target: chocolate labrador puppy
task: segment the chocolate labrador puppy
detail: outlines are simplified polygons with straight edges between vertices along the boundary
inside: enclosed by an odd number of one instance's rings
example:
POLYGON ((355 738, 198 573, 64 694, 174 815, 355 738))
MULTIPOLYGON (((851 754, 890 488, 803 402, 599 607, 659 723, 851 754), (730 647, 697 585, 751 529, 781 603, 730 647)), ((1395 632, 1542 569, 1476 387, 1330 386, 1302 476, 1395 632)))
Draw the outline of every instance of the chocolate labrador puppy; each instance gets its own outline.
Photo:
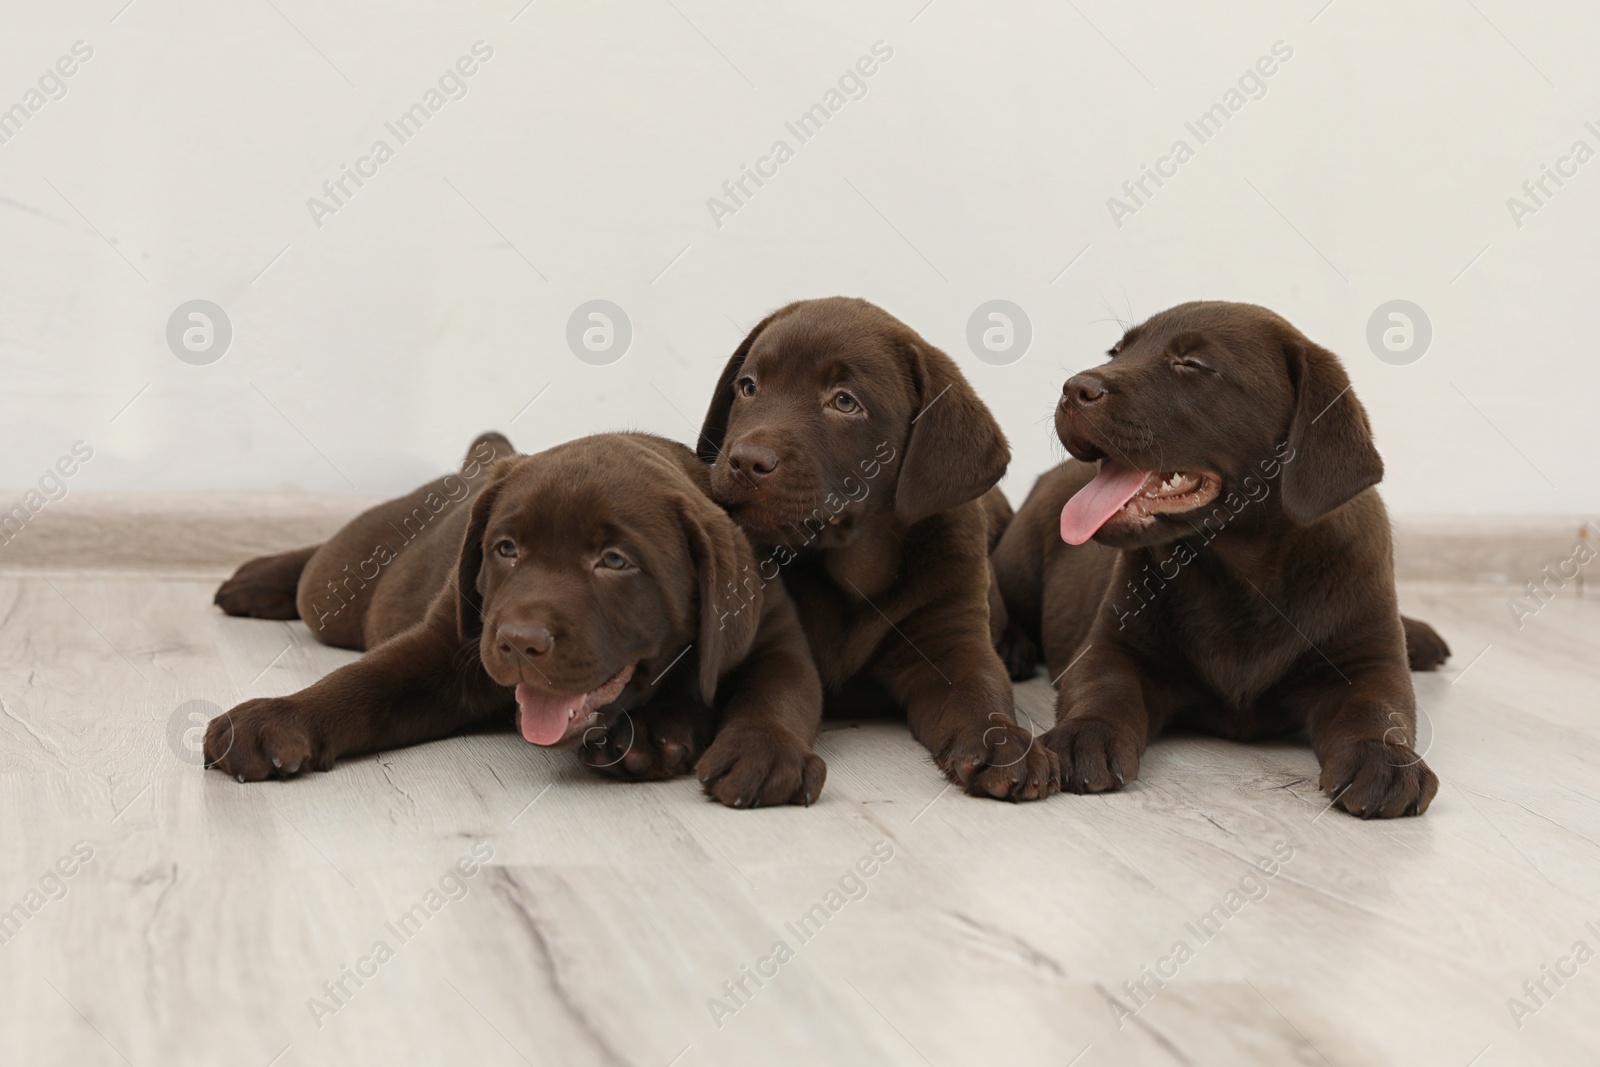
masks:
POLYGON ((1055 758, 1014 721, 1011 682, 991 642, 989 549, 1010 511, 994 486, 1009 462, 1009 448, 997 424, 952 360, 884 310, 859 299, 833 298, 792 303, 759 322, 726 363, 705 419, 698 454, 710 467, 712 495, 738 520, 762 552, 751 585, 789 588, 834 712, 856 713, 891 702, 904 708, 912 734, 929 749, 942 771, 974 795, 1031 801, 1057 791, 1055 758))
POLYGON ((229 614, 303 618, 321 641, 371 652, 293 696, 248 700, 210 723, 205 742, 206 762, 244 781, 328 769, 342 756, 415 744, 513 713, 525 740, 554 749, 582 745, 585 761, 626 777, 652 778, 685 772, 716 729, 696 769, 709 795, 733 807, 813 802, 821 792, 826 766, 811 750, 821 713, 821 687, 791 603, 780 586, 729 593, 755 562, 748 539, 708 496, 708 473, 689 448, 641 433, 586 437, 531 456, 517 457, 504 437, 487 434, 476 443, 463 471, 366 512, 320 547, 249 562, 219 589, 216 600, 229 614))
MULTIPOLYGON (((1415 815, 1427 810, 1438 780, 1415 750, 1415 700, 1408 672, 1408 636, 1397 607, 1388 518, 1374 486, 1384 473, 1365 415, 1338 360, 1271 311, 1251 305, 1205 301, 1177 306, 1127 331, 1104 365, 1068 379, 1054 416, 1059 437, 1074 459, 1041 477, 995 551, 995 565, 1017 643, 1040 636, 1050 675, 1059 681, 1058 720, 1043 740, 1060 758, 1062 788, 1079 793, 1113 790, 1136 777, 1146 744, 1170 724, 1246 741, 1306 729, 1322 767, 1321 786, 1345 811, 1364 817, 1415 815)), ((1411 664, 1427 669, 1443 661, 1449 650, 1427 624, 1412 622, 1411 664)))

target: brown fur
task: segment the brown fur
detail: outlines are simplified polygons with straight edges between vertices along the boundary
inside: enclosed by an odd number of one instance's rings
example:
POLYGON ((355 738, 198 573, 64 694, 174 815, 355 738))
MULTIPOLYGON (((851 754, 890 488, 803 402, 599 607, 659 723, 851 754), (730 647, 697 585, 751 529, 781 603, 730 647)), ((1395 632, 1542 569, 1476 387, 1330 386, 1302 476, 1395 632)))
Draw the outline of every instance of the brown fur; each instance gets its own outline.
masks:
POLYGON ((758 548, 758 580, 786 586, 799 611, 834 713, 856 713, 886 698, 905 709, 910 729, 948 776, 974 794, 1020 800, 1043 797, 1057 789, 1054 760, 1014 719, 1010 679, 993 646, 991 608, 991 572, 986 555, 1011 511, 994 487, 1009 461, 1009 448, 992 416, 948 357, 888 313, 862 300, 835 298, 792 303, 759 323, 727 362, 706 416, 698 452, 711 467, 712 494, 743 525, 758 548))
POLYGON ((624 777, 657 778, 695 768, 710 795, 731 806, 813 802, 821 791, 826 767, 811 750, 821 712, 821 689, 792 605, 781 590, 741 590, 734 580, 754 562, 748 539, 708 497, 708 472, 683 445, 640 434, 596 435, 520 458, 502 436, 490 434, 476 442, 462 472, 367 511, 322 546, 249 562, 218 590, 217 601, 228 613, 281 619, 292 602, 320 641, 370 652, 294 696, 246 701, 209 725, 206 761, 243 781, 328 769, 342 756, 420 743, 486 720, 511 719, 519 682, 555 693, 590 693, 631 663, 635 670, 618 696, 598 712, 600 725, 570 739, 588 763, 624 777), (597 561, 614 549, 627 566, 612 568, 597 561))
POLYGON ((1366 418, 1337 359, 1266 308, 1214 302, 1177 306, 1128 331, 1107 364, 1068 380, 1056 412, 1057 433, 1075 458, 1041 477, 996 549, 994 561, 1009 615, 1008 657, 1024 665, 1035 640, 1059 689, 1057 724, 1044 738, 1060 759, 1063 789, 1081 793, 1115 789, 1136 777, 1146 744, 1171 724, 1247 741, 1308 728, 1327 794, 1343 809, 1368 818, 1425 812, 1438 782, 1415 749, 1415 702, 1407 662, 1428 670, 1449 655, 1445 642, 1424 623, 1401 619, 1395 594, 1388 520, 1375 488, 1383 473, 1366 418), (1058 517, 1069 498, 1096 474, 1093 463, 1108 455, 1141 470, 1209 471, 1220 477, 1221 491, 1204 507, 1155 516, 1153 523, 1108 521, 1089 543, 1075 547, 1061 542, 1058 517))

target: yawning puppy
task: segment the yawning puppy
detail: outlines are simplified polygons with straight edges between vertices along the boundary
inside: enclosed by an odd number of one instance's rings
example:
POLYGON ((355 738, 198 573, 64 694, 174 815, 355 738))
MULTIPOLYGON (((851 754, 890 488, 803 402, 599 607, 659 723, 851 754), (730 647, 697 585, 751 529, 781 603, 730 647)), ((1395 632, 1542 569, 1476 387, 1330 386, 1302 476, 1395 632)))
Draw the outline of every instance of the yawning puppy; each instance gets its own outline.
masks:
POLYGON ((821 716, 821 689, 793 608, 781 587, 740 589, 734 579, 755 565, 748 539, 707 495, 708 472, 685 446, 640 433, 586 437, 532 456, 517 457, 498 434, 480 439, 464 471, 361 515, 322 547, 250 562, 218 591, 217 600, 229 613, 282 618, 291 604, 324 642, 372 651, 296 695, 247 701, 209 724, 205 745, 206 762, 244 781, 330 768, 338 757, 441 738, 477 721, 514 715, 525 740, 552 749, 584 745, 585 761, 623 776, 647 778, 687 772, 709 740, 696 768, 710 795, 731 806, 813 802, 820 793, 826 768, 810 748, 821 716), (484 473, 483 450, 505 456, 484 473))
POLYGON ((1407 663, 1426 669, 1441 663, 1449 651, 1431 627, 1401 618, 1396 605, 1388 518, 1375 488, 1383 472, 1364 411, 1336 357, 1266 308, 1208 301, 1177 306, 1127 331, 1104 365, 1068 379, 1055 413, 1058 436, 1075 458, 1041 477, 993 556, 1013 631, 1005 641, 1011 653, 1040 637, 1051 678, 1059 678, 1058 720, 1044 740, 1060 757, 1062 788, 1081 793, 1114 789, 1136 778, 1146 744, 1170 724, 1243 740, 1307 729, 1322 767, 1321 785, 1341 808, 1366 818, 1421 814, 1437 792, 1437 779, 1415 751, 1415 704, 1407 663))
POLYGON ((1057 790, 1053 757, 1014 721, 1010 681, 991 641, 988 551, 1010 511, 993 487, 1006 468, 1010 452, 999 427, 950 359, 885 311, 859 299, 836 298, 792 303, 757 325, 726 363, 702 428, 699 453, 711 467, 712 494, 740 521, 758 547, 756 585, 788 586, 833 707, 847 713, 887 702, 904 707, 912 734, 932 752, 939 768, 973 794, 1028 801, 1057 790))

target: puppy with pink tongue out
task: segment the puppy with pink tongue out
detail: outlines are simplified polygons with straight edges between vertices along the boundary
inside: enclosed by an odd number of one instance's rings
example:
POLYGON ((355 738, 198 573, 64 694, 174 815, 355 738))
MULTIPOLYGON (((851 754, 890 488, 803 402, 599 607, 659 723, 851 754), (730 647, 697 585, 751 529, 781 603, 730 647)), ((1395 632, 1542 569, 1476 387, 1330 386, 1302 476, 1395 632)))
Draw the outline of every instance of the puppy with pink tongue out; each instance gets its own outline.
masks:
POLYGON ((1366 414, 1337 358, 1265 307, 1205 301, 1179 305, 1127 330, 1101 365, 1067 379, 1055 411, 1056 432, 1073 459, 1040 477, 991 557, 1010 623, 999 647, 1015 678, 1031 675, 1039 647, 1059 689, 1056 724, 1041 740, 1058 756, 1064 792, 1114 791, 1135 780, 1147 745, 1171 725, 1245 741, 1305 731, 1322 767, 1321 784, 1332 803, 1361 818, 1417 815, 1426 810, 1439 784, 1417 750, 1416 707, 1408 670, 1435 668, 1450 651, 1433 628, 1398 613, 1387 516, 1374 486, 1384 474, 1366 414))
POLYGON ((746 534, 709 498, 707 468, 682 444, 643 434, 601 434, 521 457, 497 434, 480 439, 503 459, 470 476, 451 477, 361 515, 322 546, 248 562, 217 594, 228 613, 281 619, 295 610, 322 640, 368 653, 297 694, 247 701, 209 724, 205 749, 207 764, 245 781, 330 769, 338 758, 441 738, 476 723, 514 720, 524 740, 546 748, 577 748, 585 763, 614 776, 642 780, 695 772, 710 797, 735 808, 816 801, 826 769, 811 747, 821 718, 821 685, 793 605, 780 585, 752 582, 756 561, 746 534), (331 600, 322 585, 354 595, 331 600))

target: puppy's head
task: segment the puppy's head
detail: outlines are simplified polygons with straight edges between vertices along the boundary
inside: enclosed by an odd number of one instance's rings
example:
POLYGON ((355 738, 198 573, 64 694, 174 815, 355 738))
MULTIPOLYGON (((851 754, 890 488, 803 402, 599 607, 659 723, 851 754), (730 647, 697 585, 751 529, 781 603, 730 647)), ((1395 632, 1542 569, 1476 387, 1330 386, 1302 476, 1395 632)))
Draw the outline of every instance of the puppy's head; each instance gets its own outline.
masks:
POLYGON ((724 367, 702 429, 698 453, 711 466, 712 493, 761 544, 804 542, 828 549, 849 543, 866 521, 887 511, 907 525, 982 495, 1004 474, 1010 451, 995 421, 953 362, 904 324, 876 306, 857 299, 833 298, 792 303, 754 327, 724 367))
POLYGON ((1109 352, 1110 362, 1067 379, 1055 415, 1057 434, 1075 459, 1101 463, 1098 475, 1065 506, 1061 518, 1061 537, 1074 545, 1092 538, 1120 549, 1148 545, 1239 522, 1239 528, 1253 528, 1274 515, 1304 526, 1382 479, 1382 462, 1374 447, 1367 417, 1336 357, 1269 310, 1249 304, 1204 302, 1179 305, 1131 328, 1109 352))
POLYGON ((612 713, 644 703, 668 669, 698 671, 699 695, 710 705, 719 677, 745 658, 761 611, 758 586, 742 581, 755 562, 747 540, 695 481, 705 473, 688 448, 640 435, 600 435, 564 444, 540 454, 501 461, 472 507, 458 562, 456 581, 458 628, 463 643, 475 642, 485 670, 496 683, 515 689, 521 732, 529 742, 569 748, 612 713), (692 642, 695 654, 677 661, 692 642))

